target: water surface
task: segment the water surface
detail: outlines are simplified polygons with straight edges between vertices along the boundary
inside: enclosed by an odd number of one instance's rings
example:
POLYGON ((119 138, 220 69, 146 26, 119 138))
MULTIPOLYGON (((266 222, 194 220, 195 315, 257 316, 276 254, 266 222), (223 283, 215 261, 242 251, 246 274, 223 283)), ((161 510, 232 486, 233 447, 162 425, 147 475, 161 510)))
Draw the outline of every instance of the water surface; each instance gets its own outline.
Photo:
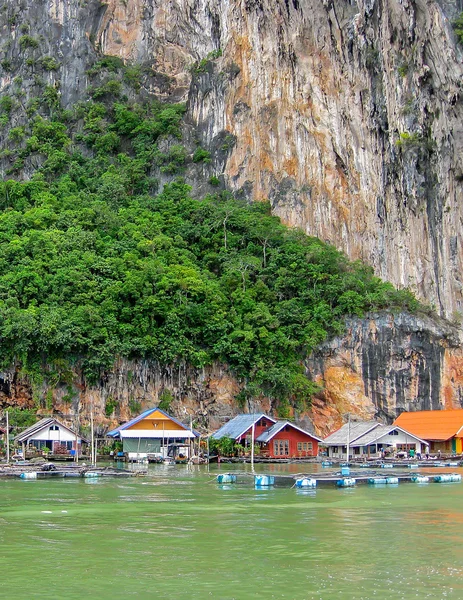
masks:
MULTIPOLYGON (((344 490, 330 489, 302 492, 287 488, 255 490, 250 483, 219 487, 214 480, 218 467, 174 467, 150 466, 149 477, 133 479, 60 479, 40 481, 0 480, 0 554, 3 566, 0 597, 20 600, 34 598, 98 599, 155 598, 170 600, 214 598, 228 600, 283 598, 294 600, 452 598, 463 600, 463 484, 398 485, 377 488, 365 486, 344 490)), ((300 465, 275 465, 273 472, 298 472, 300 465)), ((244 467, 221 465, 221 472, 244 467)))

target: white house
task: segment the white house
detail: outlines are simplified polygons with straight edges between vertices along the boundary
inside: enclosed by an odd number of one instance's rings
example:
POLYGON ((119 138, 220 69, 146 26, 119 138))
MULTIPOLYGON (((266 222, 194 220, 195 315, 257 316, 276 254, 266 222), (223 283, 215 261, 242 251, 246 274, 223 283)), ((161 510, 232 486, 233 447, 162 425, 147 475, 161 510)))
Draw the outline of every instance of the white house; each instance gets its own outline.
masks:
POLYGON ((393 425, 385 425, 372 421, 367 422, 352 422, 344 424, 341 428, 323 440, 323 444, 327 447, 328 457, 342 460, 347 458, 347 445, 349 445, 349 458, 370 456, 374 457, 389 449, 395 452, 412 450, 416 453, 421 454, 426 452, 427 442, 400 427, 393 425))
POLYGON ((26 446, 39 450, 46 448, 52 453, 63 454, 70 454, 74 453, 77 446, 80 455, 82 442, 87 443, 89 442, 70 428, 53 418, 44 418, 39 421, 15 437, 15 441, 22 444, 23 450, 23 455, 26 446))

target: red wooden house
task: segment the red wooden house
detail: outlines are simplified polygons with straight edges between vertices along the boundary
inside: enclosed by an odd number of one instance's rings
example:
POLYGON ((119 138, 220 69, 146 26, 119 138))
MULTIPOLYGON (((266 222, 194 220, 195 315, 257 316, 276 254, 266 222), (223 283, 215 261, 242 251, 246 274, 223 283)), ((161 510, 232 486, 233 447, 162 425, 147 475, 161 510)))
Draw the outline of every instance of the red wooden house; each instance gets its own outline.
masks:
POLYGON ((276 419, 268 416, 263 413, 258 413, 254 414, 244 414, 238 415, 228 422, 213 434, 211 437, 218 440, 224 437, 229 437, 237 443, 247 446, 251 446, 252 430, 254 426, 254 440, 271 426, 276 423, 276 419))
POLYGON ((318 445, 322 440, 313 434, 307 432, 299 427, 288 421, 279 421, 267 429, 256 438, 256 443, 259 443, 262 449, 262 455, 271 458, 300 457, 309 457, 318 455, 318 445))

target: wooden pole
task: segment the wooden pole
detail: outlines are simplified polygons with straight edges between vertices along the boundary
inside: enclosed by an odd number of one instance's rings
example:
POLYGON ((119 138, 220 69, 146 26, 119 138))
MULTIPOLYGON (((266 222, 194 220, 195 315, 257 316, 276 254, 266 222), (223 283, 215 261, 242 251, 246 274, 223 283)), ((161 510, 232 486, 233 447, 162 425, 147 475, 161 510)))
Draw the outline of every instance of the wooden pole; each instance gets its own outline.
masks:
POLYGON ((251 469, 253 473, 254 471, 254 448, 255 428, 255 423, 254 421, 252 427, 251 446, 251 469))
POLYGON ((78 445, 78 428, 77 413, 76 416, 76 422, 75 441, 75 447, 76 445, 75 452, 75 461, 77 465, 79 460, 78 454, 79 452, 78 445))
POLYGON ((348 415, 348 420, 347 439, 347 465, 349 465, 349 453, 350 435, 350 412, 348 415))
POLYGON ((9 464, 10 459, 10 455, 9 436, 9 414, 7 409, 6 414, 6 456, 7 464, 9 464))
POLYGON ((93 403, 92 401, 91 408, 90 418, 91 420, 91 464, 94 465, 96 464, 95 443, 94 434, 94 430, 93 409, 93 403))

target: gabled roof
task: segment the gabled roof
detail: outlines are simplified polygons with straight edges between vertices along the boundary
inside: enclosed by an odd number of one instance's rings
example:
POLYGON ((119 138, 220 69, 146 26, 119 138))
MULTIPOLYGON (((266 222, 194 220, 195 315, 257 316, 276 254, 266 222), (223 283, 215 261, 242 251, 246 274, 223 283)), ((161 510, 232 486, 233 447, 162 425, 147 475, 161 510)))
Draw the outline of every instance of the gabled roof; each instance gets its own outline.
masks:
POLYGON ((399 426, 419 437, 429 441, 445 441, 455 437, 463 437, 463 409, 456 409, 452 410, 440 410, 428 411, 402 412, 393 424, 399 426))
POLYGON ((236 440, 244 434, 254 424, 262 418, 266 419, 275 424, 277 420, 263 413, 257 413, 255 414, 242 414, 238 415, 229 421, 213 434, 211 437, 215 439, 220 439, 223 437, 229 437, 236 440))
POLYGON ((157 407, 146 410, 138 416, 107 433, 108 436, 115 437, 119 434, 119 432, 124 430, 129 429, 134 425, 150 415, 155 412, 159 412, 172 421, 187 431, 192 431, 196 437, 199 435, 196 431, 192 430, 188 427, 163 410, 157 407))
POLYGON ((62 428, 75 435, 83 441, 88 443, 88 440, 83 437, 75 432, 74 430, 58 421, 57 419, 49 417, 39 420, 38 422, 24 430, 24 431, 15 437, 15 441, 22 442, 32 438, 37 434, 44 429, 53 425, 57 425, 62 428))
POLYGON ((350 423, 346 423, 339 429, 324 439, 322 444, 329 445, 346 445, 349 438, 350 445, 362 436, 381 425, 380 423, 374 421, 360 422, 351 421, 350 423))
POLYGON ((375 444, 379 440, 393 431, 398 430, 402 431, 405 435, 424 444, 426 444, 425 440, 423 440, 409 432, 395 425, 386 425, 380 424, 379 426, 371 430, 351 443, 351 446, 367 446, 371 444, 375 444))
POLYGON ((306 431, 292 423, 286 420, 287 421, 279 421, 266 430, 256 438, 257 442, 267 443, 278 433, 287 426, 289 426, 294 429, 320 442, 323 441, 315 435, 306 431))

